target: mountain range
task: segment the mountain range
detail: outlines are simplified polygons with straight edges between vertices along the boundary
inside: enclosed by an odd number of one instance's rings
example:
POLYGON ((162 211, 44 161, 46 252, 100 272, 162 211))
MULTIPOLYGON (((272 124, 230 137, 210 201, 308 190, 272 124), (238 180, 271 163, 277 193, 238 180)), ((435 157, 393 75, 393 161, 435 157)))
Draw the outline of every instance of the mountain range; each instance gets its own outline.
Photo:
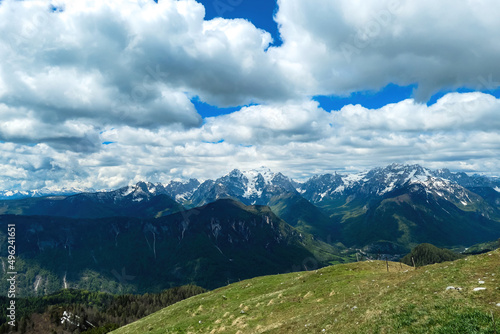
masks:
POLYGON ((267 205, 281 218, 291 225, 324 240, 340 241, 348 246, 361 248, 371 244, 390 242, 397 249, 399 245, 407 246, 423 242, 435 242, 440 246, 467 245, 484 238, 474 236, 489 233, 500 219, 500 179, 452 172, 446 169, 433 171, 418 165, 403 165, 393 164, 383 168, 376 168, 366 172, 347 175, 334 173, 314 176, 305 182, 299 183, 280 173, 275 173, 266 168, 242 172, 236 169, 218 179, 201 182, 195 179, 184 182, 173 181, 167 184, 155 184, 143 182, 111 191, 90 192, 67 195, 58 194, 44 197, 28 197, 21 199, 0 201, 0 214, 60 216, 75 218, 99 218, 121 216, 144 218, 156 218, 184 210, 195 208, 222 199, 230 198, 247 205, 267 205))
MULTIPOLYGON (((20 234, 21 262, 33 270, 25 277, 24 290, 26 294, 52 291, 68 285, 114 292, 142 292, 153 291, 180 284, 195 283, 207 288, 213 288, 235 280, 355 260, 356 253, 369 257, 382 256, 397 258, 407 253, 419 243, 431 243, 440 247, 463 248, 500 237, 500 179, 451 172, 445 169, 433 171, 418 165, 393 165, 349 175, 334 173, 315 176, 304 182, 298 182, 265 168, 249 171, 234 170, 216 180, 173 182, 166 184, 139 183, 112 191, 90 192, 0 200, 0 226, 15 222, 20 234), (129 275, 141 278, 132 282, 117 280, 123 267, 129 275)), ((1 228, 0 239, 5 244, 7 228, 1 228)))
POLYGON ((134 185, 110 191, 85 191, 76 189, 20 191, 6 190, 0 191, 0 200, 22 199, 44 197, 70 197, 76 195, 96 196, 102 199, 111 199, 118 200, 125 198, 138 202, 154 196, 163 194, 167 195, 179 203, 189 207, 195 207, 214 201, 219 198, 225 198, 232 197, 247 205, 264 205, 269 202, 272 197, 286 193, 298 193, 311 202, 316 203, 346 195, 375 195, 382 196, 407 184, 420 184, 428 188, 436 194, 439 190, 450 191, 461 191, 462 187, 470 190, 485 189, 490 189, 500 194, 500 179, 475 174, 471 176, 462 172, 456 173, 443 169, 433 171, 418 165, 407 165, 393 164, 383 168, 378 168, 355 174, 327 174, 317 175, 304 182, 297 182, 280 173, 276 173, 265 167, 248 171, 241 171, 237 169, 215 180, 208 180, 201 182, 195 178, 185 182, 173 181, 166 184, 156 183, 140 182, 134 185))

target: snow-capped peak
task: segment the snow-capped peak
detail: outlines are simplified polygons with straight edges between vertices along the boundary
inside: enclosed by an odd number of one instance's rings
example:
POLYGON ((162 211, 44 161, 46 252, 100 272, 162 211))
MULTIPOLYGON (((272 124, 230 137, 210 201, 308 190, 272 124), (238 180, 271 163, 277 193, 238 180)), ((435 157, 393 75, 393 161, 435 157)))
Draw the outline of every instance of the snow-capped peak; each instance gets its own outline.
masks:
POLYGON ((272 184, 272 182, 273 178, 278 174, 273 172, 268 168, 266 167, 261 167, 259 168, 246 171, 243 171, 242 174, 243 175, 248 179, 249 183, 251 182, 255 182, 256 179, 261 175, 266 185, 272 184))
POLYGON ((264 167, 242 171, 238 169, 233 170, 224 176, 214 181, 210 180, 205 181, 192 196, 193 198, 192 202, 198 203, 204 203, 207 196, 213 200, 220 198, 230 197, 238 199, 246 204, 265 204, 270 197, 287 192, 296 192, 295 188, 291 180, 280 173, 274 172, 268 168, 264 167))
POLYGON ((259 168, 241 172, 245 180, 246 189, 243 195, 244 198, 258 197, 262 196, 263 191, 266 185, 271 185, 273 179, 276 174, 272 172, 269 168, 263 167, 259 168))
POLYGON ((51 196, 68 196, 80 193, 87 193, 96 191, 90 188, 73 188, 47 188, 32 190, 8 190, 0 191, 0 200, 6 200, 26 198, 44 197, 51 196))
POLYGON ((123 193, 122 194, 123 197, 125 197, 133 193, 135 190, 136 189, 135 186, 129 186, 125 188, 123 193))
POLYGON ((156 185, 152 183, 146 182, 138 182, 137 184, 124 187, 116 191, 110 193, 114 193, 115 199, 122 199, 126 197, 131 197, 133 201, 139 202, 145 199, 149 199, 149 198, 158 194, 159 187, 162 188, 161 184, 156 185))
MULTIPOLYGON (((299 191, 305 198, 314 202, 318 202, 330 198, 347 195, 359 195, 364 196, 368 195, 383 196, 403 187, 409 187, 410 191, 418 191, 422 189, 429 194, 449 199, 454 198, 464 205, 474 202, 469 197, 469 192, 452 177, 459 173, 452 173, 446 170, 434 171, 423 167, 419 165, 409 165, 393 164, 382 168, 376 168, 366 172, 344 175, 335 175, 328 174, 318 177, 314 177, 305 183, 300 185, 299 191), (445 177, 445 175, 451 175, 451 177, 445 177)), ((466 173, 465 176, 460 175, 460 178, 467 178, 466 173)))

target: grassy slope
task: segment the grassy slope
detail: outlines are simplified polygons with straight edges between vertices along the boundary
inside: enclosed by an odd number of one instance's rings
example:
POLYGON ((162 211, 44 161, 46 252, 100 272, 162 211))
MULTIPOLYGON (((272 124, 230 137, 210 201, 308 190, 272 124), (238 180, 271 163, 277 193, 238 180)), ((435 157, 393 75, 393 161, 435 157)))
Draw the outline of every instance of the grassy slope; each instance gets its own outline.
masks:
POLYGON ((494 333, 492 315, 496 320, 496 331, 500 332, 500 280, 500 249, 493 252, 455 261, 423 267, 417 270, 398 263, 389 263, 390 273, 386 272, 386 263, 379 261, 364 262, 333 266, 314 271, 262 277, 236 283, 180 302, 114 332, 115 334, 130 333, 444 333, 494 333), (462 287, 462 291, 446 290, 447 286, 462 287), (486 287, 485 291, 472 291, 477 287, 486 287), (485 284, 478 284, 480 278, 485 284))

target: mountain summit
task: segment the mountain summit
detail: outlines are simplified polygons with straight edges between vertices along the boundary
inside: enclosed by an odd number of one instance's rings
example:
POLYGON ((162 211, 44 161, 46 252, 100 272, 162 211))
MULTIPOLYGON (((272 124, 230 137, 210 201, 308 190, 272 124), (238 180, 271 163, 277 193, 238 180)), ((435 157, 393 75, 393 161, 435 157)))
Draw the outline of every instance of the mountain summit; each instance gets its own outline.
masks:
POLYGON ((393 164, 383 168, 376 168, 369 171, 356 174, 345 175, 335 174, 327 174, 313 177, 306 182, 299 185, 298 190, 304 197, 314 203, 336 199, 346 196, 356 196, 366 197, 377 196, 381 197, 394 191, 406 188, 410 191, 417 191, 422 190, 429 194, 445 197, 449 200, 466 205, 472 204, 473 200, 469 195, 465 187, 472 184, 479 186, 493 187, 495 180, 480 176, 469 177, 466 173, 453 173, 441 170, 433 171, 418 165, 407 165, 393 164))
POLYGON ((235 169, 228 174, 215 180, 208 180, 201 184, 197 190, 195 191, 190 199, 191 205, 197 206, 214 201, 221 198, 231 198, 236 199, 248 205, 267 205, 270 199, 274 196, 278 196, 284 193, 295 193, 297 192, 291 180, 287 177, 280 173, 276 173, 265 167, 247 171, 242 171, 235 169))

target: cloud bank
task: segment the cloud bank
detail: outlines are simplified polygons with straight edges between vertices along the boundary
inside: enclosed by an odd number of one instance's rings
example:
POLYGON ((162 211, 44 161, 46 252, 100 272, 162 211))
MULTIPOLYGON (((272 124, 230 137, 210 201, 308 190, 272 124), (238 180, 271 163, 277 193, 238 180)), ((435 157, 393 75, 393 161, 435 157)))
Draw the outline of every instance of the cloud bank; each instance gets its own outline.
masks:
POLYGON ((499 126, 500 100, 484 93, 452 94, 447 95, 429 108, 410 99, 378 109, 367 109, 359 105, 349 105, 338 111, 326 111, 320 108, 317 102, 305 101, 301 103, 246 107, 230 115, 208 118, 202 126, 189 129, 173 126, 148 129, 125 126, 115 127, 102 132, 98 141, 110 143, 93 152, 82 151, 78 152, 64 151, 44 143, 32 146, 12 143, 1 143, 2 186, 9 188, 20 184, 31 187, 38 185, 55 186, 63 181, 66 186, 80 187, 111 188, 142 180, 166 182, 174 178, 214 178, 234 168, 253 168, 265 165, 299 179, 327 171, 357 171, 394 162, 423 164, 432 168, 449 168, 457 170, 487 172, 496 171, 499 164, 500 139, 499 126))

